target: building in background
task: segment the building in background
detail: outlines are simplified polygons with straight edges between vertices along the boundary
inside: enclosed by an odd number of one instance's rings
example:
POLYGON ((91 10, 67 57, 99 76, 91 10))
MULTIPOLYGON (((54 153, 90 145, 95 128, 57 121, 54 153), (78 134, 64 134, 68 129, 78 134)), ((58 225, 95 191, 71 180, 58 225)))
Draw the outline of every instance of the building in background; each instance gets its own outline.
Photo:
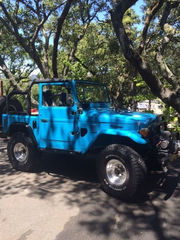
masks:
POLYGON ((147 111, 151 111, 156 114, 162 114, 163 112, 163 103, 159 100, 157 99, 153 99, 155 100, 145 100, 137 103, 137 110, 142 112, 147 111))

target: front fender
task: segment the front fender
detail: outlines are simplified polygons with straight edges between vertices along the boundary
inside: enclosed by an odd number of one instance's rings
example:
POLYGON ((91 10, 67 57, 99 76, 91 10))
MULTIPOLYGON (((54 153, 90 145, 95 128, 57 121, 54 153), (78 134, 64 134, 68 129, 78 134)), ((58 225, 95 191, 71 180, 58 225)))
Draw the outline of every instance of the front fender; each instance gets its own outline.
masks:
POLYGON ((135 131, 131 131, 118 129, 108 129, 104 131, 101 134, 117 136, 125 137, 130 139, 134 142, 138 144, 146 144, 148 143, 146 139, 142 138, 142 136, 140 135, 141 134, 135 131))
POLYGON ((126 130, 118 129, 108 129, 103 131, 101 131, 97 136, 96 134, 96 138, 91 139, 91 140, 85 149, 83 147, 83 151, 80 152, 84 153, 94 151, 105 148, 107 146, 113 144, 120 144, 128 146, 132 148, 136 151, 140 153, 143 153, 147 151, 151 146, 149 143, 149 141, 141 137, 141 136, 138 132, 126 130))

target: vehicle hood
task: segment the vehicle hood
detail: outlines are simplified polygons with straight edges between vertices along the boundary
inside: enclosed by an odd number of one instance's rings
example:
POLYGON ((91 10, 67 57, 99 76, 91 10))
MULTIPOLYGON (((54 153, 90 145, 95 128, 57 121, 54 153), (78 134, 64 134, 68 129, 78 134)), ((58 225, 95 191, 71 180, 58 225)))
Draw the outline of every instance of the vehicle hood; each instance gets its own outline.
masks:
POLYGON ((152 123, 157 117, 157 115, 149 113, 134 112, 128 111, 121 111, 117 112, 112 109, 92 109, 87 112, 88 118, 88 122, 95 123, 108 123, 112 126, 116 127, 120 126, 124 128, 125 126, 128 128, 132 128, 132 126, 137 129, 148 127, 150 123, 152 123))

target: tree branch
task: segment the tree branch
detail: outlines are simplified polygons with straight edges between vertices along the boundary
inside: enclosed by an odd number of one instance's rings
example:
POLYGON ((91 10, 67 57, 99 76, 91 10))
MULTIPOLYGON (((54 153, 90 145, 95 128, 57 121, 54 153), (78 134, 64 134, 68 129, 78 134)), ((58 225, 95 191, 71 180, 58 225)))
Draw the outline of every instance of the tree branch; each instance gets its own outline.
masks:
POLYGON ((18 31, 16 23, 14 22, 12 17, 9 14, 6 9, 6 8, 2 2, 0 2, 0 6, 2 9, 9 22, 10 22, 13 28, 12 30, 11 26, 2 18, 0 18, 0 20, 4 25, 9 32, 14 36, 19 43, 25 50, 29 55, 35 62, 39 68, 44 77, 46 77, 46 75, 41 61, 40 57, 39 57, 35 47, 34 44, 31 44, 31 46, 28 44, 27 44, 25 39, 21 37, 21 36, 18 31))
POLYGON ((23 4, 30 10, 34 13, 37 14, 37 11, 32 7, 33 6, 27 3, 27 2, 23 0, 19 0, 19 2, 21 2, 23 4))
POLYGON ((48 61, 48 53, 49 41, 51 34, 51 30, 49 34, 48 35, 44 29, 42 31, 45 41, 44 45, 43 46, 43 56, 44 68, 46 72, 47 77, 50 78, 49 70, 48 61))
POLYGON ((20 1, 16 0, 14 13, 13 14, 15 19, 17 16, 17 15, 19 8, 19 2, 20 1))
POLYGON ((173 86, 176 91, 179 85, 177 81, 178 81, 174 74, 171 71, 164 60, 162 55, 161 55, 160 51, 157 51, 156 54, 156 60, 159 64, 159 67, 163 76, 169 83, 169 84, 173 86))
MULTIPOLYGON (((21 91, 25 91, 20 87, 19 87, 18 83, 17 83, 15 78, 14 76, 8 68, 5 63, 4 60, 0 54, 0 64, 1 70, 5 77, 9 80, 10 86, 14 88, 14 90, 21 91)), ((33 98, 31 98, 32 103, 34 104, 38 104, 38 102, 33 98)), ((22 77, 21 79, 23 79, 22 77)))
POLYGON ((53 54, 52 59, 52 63, 53 77, 56 78, 58 77, 57 66, 57 55, 59 39, 60 37, 63 24, 67 16, 70 9, 71 5, 73 1, 74 0, 67 0, 66 4, 60 17, 58 18, 57 27, 54 39, 53 54))
POLYGON ((94 76, 96 75, 96 72, 91 70, 89 67, 90 66, 88 66, 81 61, 76 55, 74 55, 74 59, 78 62, 87 70, 94 76))
POLYGON ((0 54, 0 66, 2 70, 3 73, 8 80, 9 80, 11 86, 12 85, 16 90, 20 91, 22 90, 18 85, 15 79, 15 78, 6 65, 4 61, 4 60, 0 54))
MULTIPOLYGON (((90 25, 90 22, 88 18, 88 23, 84 22, 84 25, 82 33, 80 33, 74 43, 73 48, 70 53, 68 57, 68 61, 71 62, 72 62, 73 58, 74 59, 80 63, 81 63, 81 65, 87 69, 88 68, 84 66, 86 65, 83 66, 83 63, 74 55, 76 54, 79 42, 82 40, 85 35, 89 25, 90 25)), ((69 66, 65 66, 63 70, 63 77, 67 75, 69 70, 69 66)))
POLYGON ((147 34, 149 27, 151 21, 160 8, 163 6, 164 0, 159 0, 159 1, 154 3, 151 7, 148 8, 146 12, 145 25, 143 29, 142 36, 142 40, 139 47, 139 53, 141 54, 143 51, 145 46, 147 34))
POLYGON ((160 22, 160 26, 163 31, 165 29, 163 29, 165 24, 166 23, 171 11, 173 8, 177 8, 180 3, 180 2, 176 2, 172 3, 171 2, 167 2, 166 5, 166 6, 162 15, 161 21, 160 22))
POLYGON ((122 19, 124 14, 127 10, 128 9, 135 4, 138 0, 125 0, 127 1, 119 0, 112 0, 112 4, 113 8, 111 11, 111 12, 115 12, 118 16, 121 21, 122 19))

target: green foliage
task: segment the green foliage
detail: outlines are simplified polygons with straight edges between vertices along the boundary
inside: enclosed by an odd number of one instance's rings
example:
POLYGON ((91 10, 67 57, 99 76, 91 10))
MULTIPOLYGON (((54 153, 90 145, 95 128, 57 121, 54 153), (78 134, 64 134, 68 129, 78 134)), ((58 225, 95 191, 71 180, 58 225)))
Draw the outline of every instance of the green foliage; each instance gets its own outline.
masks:
MULTIPOLYGON (((78 7, 73 10, 73 14, 69 16, 64 26, 61 43, 61 47, 58 58, 58 70, 59 74, 66 78, 70 78, 86 79, 90 77, 91 80, 105 83, 108 85, 111 97, 113 100, 114 106, 119 107, 127 107, 135 102, 137 98, 143 98, 143 93, 150 95, 147 88, 135 71, 123 57, 119 44, 113 30, 109 17, 105 18, 100 22, 96 21, 90 22, 87 28, 87 22, 85 25, 79 22, 78 7), (63 70, 68 69, 68 72, 63 70), (64 76, 64 71, 67 74, 64 76)), ((135 26, 139 21, 137 15, 131 10, 129 10, 126 15, 125 24, 129 29, 129 33, 136 42, 137 34, 135 26)))
POLYGON ((79 83, 81 84, 77 84, 77 96, 80 102, 83 103, 109 103, 109 100, 107 92, 107 88, 103 86, 99 85, 93 85, 85 84, 79 83))
MULTIPOLYGON (((58 73, 59 77, 70 79, 90 79, 94 81, 107 83, 114 106, 124 108, 135 106, 138 101, 149 100, 154 98, 149 89, 137 72, 125 59, 121 51, 121 48, 113 29, 108 11, 109 1, 78 0, 74 2, 72 7, 64 23, 61 34, 58 51, 58 73)), ((36 57, 39 57, 43 67, 48 66, 48 76, 53 76, 52 71, 53 38, 56 30, 58 18, 62 12, 65 1, 54 0, 24 1, 26 5, 19 1, 19 7, 16 9, 16 1, 10 0, 4 2, 9 14, 13 17, 19 34, 22 38, 24 44, 33 49, 32 40, 33 35, 44 16, 49 16, 45 22, 41 25, 35 39, 34 45, 36 57), (39 11, 33 11, 30 7, 35 8, 36 2, 39 7, 39 11)), ((164 59, 174 75, 180 77, 179 42, 178 38, 180 33, 179 15, 179 8, 172 9, 164 32, 159 26, 159 24, 165 5, 164 3, 163 9, 155 15, 150 24, 149 30, 147 34, 147 42, 145 50, 142 54, 164 85, 172 89, 169 83, 160 70, 157 63, 154 61, 157 52, 157 48, 163 46, 163 53, 164 59), (170 41, 166 42, 165 34, 169 37, 170 41)), ((32 70, 37 67, 28 52, 20 45, 15 37, 1 24, 0 27, 0 51, 8 68, 23 89, 25 86, 21 79, 28 79, 32 70)), ((124 26, 133 46, 138 47, 142 39, 142 29, 136 25, 141 22, 136 13, 130 8, 125 14, 123 20, 124 26)), ((147 8, 155 1, 148 1, 144 0, 144 21, 147 8)), ((33 92, 34 99, 37 100, 37 88, 33 92)), ((8 22, 10 21, 1 12, 0 17, 2 17, 8 22)), ((5 85, 8 90, 8 81, 5 85)))
MULTIPOLYGON (((102 82, 107 84, 110 91, 110 94, 116 107, 127 107, 143 97, 145 92, 146 96, 148 91, 134 69, 132 69, 121 53, 120 47, 111 25, 110 16, 106 15, 108 5, 106 1, 78 0, 73 5, 69 13, 63 26, 59 45, 58 60, 58 73, 60 77, 70 79, 90 79, 94 81, 102 82), (98 21, 101 15, 102 20, 98 21)), ((44 67, 46 60, 48 61, 48 70, 51 77, 52 75, 52 66, 51 62, 52 58, 53 40, 53 35, 56 30, 58 16, 62 10, 60 6, 61 1, 52 1, 48 0, 44 1, 38 1, 38 5, 39 13, 32 10, 35 6, 35 1, 23 1, 27 4, 23 4, 20 0, 18 7, 13 0, 6 0, 5 4, 11 16, 15 16, 14 21, 17 23, 18 31, 23 38, 24 44, 29 44, 35 32, 40 20, 43 19, 43 14, 48 14, 52 11, 51 15, 40 28, 35 39, 35 46, 38 56, 41 60, 44 67), (44 54, 45 48, 47 52, 46 58, 44 54), (47 42, 47 36, 49 36, 49 42, 47 42)), ((34 69, 35 65, 30 59, 30 55, 25 50, 17 41, 14 36, 9 33, 4 27, 1 36, 2 40, 0 45, 0 49, 4 54, 9 69, 16 78, 16 82, 20 82, 21 88, 25 85, 20 81, 23 79, 28 79, 30 72, 34 69)), ((140 22, 134 11, 128 9, 123 22, 128 30, 129 35, 135 43, 137 40, 137 33, 135 25, 140 22)), ((33 91, 33 95, 36 100, 36 92, 33 91)))
POLYGON ((163 112, 163 117, 164 115, 165 120, 168 124, 169 127, 172 131, 180 133, 180 122, 178 120, 178 115, 176 111, 171 107, 166 107, 163 112))
MULTIPOLYGON (((0 24, 1 31, 0 36, 0 53, 1 57, 4 61, 7 67, 14 77, 18 83, 23 79, 27 79, 30 73, 35 69, 35 65, 29 58, 26 52, 21 47, 11 34, 10 35, 2 24, 0 24)), ((2 70, 0 69, 1 78, 5 81, 6 81, 6 78, 1 74, 2 70)), ((4 83, 7 90, 11 86, 8 86, 8 81, 4 83)))
MULTIPOLYGON (((157 52, 160 51, 163 58, 163 63, 164 61, 171 72, 173 77, 173 81, 177 82, 180 81, 180 61, 179 57, 180 51, 180 45, 179 41, 180 31, 180 18, 179 20, 180 8, 178 7, 172 8, 164 25, 160 25, 163 15, 166 10, 166 4, 164 4, 161 8, 153 17, 150 24, 149 30, 147 34, 147 39, 146 50, 143 57, 147 60, 159 79, 163 82, 164 86, 169 88, 172 90, 174 89, 165 76, 164 71, 160 68, 160 64, 155 60, 157 52)), ((144 0, 143 11, 146 13, 148 7, 152 6, 155 1, 144 0)), ((172 4, 179 1, 176 0, 172 1, 168 0, 167 3, 172 4)), ((145 14, 143 19, 145 21, 145 14)))

